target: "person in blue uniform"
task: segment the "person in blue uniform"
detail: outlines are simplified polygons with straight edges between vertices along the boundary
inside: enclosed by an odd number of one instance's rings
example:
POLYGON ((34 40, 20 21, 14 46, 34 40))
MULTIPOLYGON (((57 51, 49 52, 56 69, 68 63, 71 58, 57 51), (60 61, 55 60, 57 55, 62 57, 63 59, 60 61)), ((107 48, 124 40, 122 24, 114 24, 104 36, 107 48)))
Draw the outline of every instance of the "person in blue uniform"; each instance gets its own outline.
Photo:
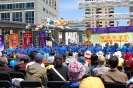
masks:
POLYGON ((113 54, 118 51, 122 51, 121 50, 118 44, 119 43, 114 43, 114 46, 112 48, 112 54, 113 54))
POLYGON ((127 43, 125 43, 122 48, 123 53, 126 54, 127 47, 127 43))
POLYGON ((17 47, 14 51, 15 54, 22 52, 21 51, 20 47, 18 45, 17 47))
POLYGON ((45 52, 46 53, 49 55, 51 54, 51 50, 49 46, 47 46, 45 52))
POLYGON ((131 48, 129 41, 127 44, 126 54, 127 52, 131 52, 132 54, 132 49, 133 51, 132 46, 131 48))
POLYGON ((109 43, 106 43, 104 48, 103 51, 105 55, 106 60, 107 59, 110 59, 110 53, 111 49, 109 45, 109 43))
POLYGON ((91 45, 87 45, 86 51, 91 51, 92 53, 92 50, 91 45))
POLYGON ((41 54, 44 55, 44 50, 43 52, 42 46, 39 46, 38 54, 39 53, 41 54))
POLYGON ((59 44, 55 41, 52 39, 54 44, 57 46, 58 46, 58 54, 60 55, 67 54, 67 50, 65 46, 64 45, 63 41, 59 42, 61 43, 59 44))
POLYGON ((91 51, 92 49, 92 54, 95 54, 95 47, 93 43, 90 45, 91 51))
POLYGON ((96 42, 94 50, 94 54, 97 54, 100 50, 100 46, 99 48, 97 43, 96 42))

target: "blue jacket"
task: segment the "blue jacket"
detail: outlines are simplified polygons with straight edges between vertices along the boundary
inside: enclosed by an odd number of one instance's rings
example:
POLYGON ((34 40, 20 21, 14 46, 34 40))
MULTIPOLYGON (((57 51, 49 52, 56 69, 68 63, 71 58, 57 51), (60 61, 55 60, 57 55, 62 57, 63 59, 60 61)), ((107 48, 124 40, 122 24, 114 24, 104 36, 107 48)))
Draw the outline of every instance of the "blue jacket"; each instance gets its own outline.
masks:
POLYGON ((67 48, 64 46, 60 46, 56 41, 52 42, 56 44, 57 47, 58 45, 58 54, 63 55, 61 54, 66 54, 67 52, 67 48))
POLYGON ((50 56, 51 52, 51 49, 47 47, 46 46, 45 53, 48 53, 50 56))
POLYGON ((124 53, 125 54, 126 54, 127 46, 124 45, 122 48, 122 49, 124 53))
POLYGON ((98 53, 100 50, 100 48, 99 47, 95 47, 94 50, 94 54, 98 53))
POLYGON ((127 54, 127 52, 131 52, 132 54, 132 49, 133 51, 132 47, 127 47, 126 52, 127 54))
POLYGON ((110 52, 110 47, 108 46, 109 47, 104 47, 103 51, 105 55, 108 55, 110 52))
POLYGON ((41 49, 39 49, 38 53, 42 53, 41 54, 45 52, 41 49))
POLYGON ((20 48, 16 48, 14 52, 15 52, 16 55, 17 53, 21 52, 21 49, 20 48))

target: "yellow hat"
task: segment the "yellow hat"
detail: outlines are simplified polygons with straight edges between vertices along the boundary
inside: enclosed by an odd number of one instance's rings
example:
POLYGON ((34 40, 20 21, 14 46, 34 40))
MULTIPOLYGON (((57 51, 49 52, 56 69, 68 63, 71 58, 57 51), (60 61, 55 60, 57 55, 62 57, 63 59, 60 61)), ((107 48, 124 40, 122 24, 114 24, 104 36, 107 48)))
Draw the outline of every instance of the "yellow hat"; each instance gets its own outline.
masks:
POLYGON ((105 88, 103 83, 100 78, 96 77, 88 77, 84 79, 83 79, 81 83, 79 88, 105 88))

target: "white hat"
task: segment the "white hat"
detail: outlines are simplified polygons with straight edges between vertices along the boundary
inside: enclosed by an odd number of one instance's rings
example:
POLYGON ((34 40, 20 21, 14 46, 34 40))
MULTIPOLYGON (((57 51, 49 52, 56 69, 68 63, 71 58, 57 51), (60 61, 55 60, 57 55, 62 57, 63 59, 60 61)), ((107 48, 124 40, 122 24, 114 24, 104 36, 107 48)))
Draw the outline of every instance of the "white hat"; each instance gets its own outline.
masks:
POLYGON ((97 56, 100 57, 98 56, 103 56, 105 54, 101 51, 98 51, 100 52, 96 53, 97 56))
POLYGON ((121 56, 122 56, 120 51, 118 51, 116 52, 112 55, 118 57, 116 58, 121 58, 121 56))

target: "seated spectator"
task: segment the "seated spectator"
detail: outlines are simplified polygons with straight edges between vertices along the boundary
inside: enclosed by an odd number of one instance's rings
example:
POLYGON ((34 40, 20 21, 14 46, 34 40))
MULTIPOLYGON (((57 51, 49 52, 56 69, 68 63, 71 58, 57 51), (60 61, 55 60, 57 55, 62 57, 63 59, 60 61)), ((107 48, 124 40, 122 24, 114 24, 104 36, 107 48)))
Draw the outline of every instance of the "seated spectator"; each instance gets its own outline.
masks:
POLYGON ((85 75, 87 75, 91 76, 91 69, 87 66, 89 65, 85 63, 88 63, 86 62, 84 57, 82 56, 81 56, 76 60, 79 62, 83 65, 84 65, 85 69, 85 75))
POLYGON ((68 52, 68 56, 65 62, 69 64, 70 63, 77 60, 76 59, 75 57, 74 57, 72 52, 68 52))
POLYGON ((26 66, 27 65, 29 61, 29 57, 28 56, 24 56, 24 58, 20 58, 24 61, 24 63, 20 65, 20 69, 22 70, 25 70, 26 66))
POLYGON ((45 69, 45 67, 44 69, 41 65, 44 58, 44 56, 38 53, 37 55, 36 53, 35 59, 35 63, 31 65, 30 64, 27 68, 26 75, 26 80, 33 81, 38 81, 42 82, 43 87, 47 82, 48 81, 47 76, 45 69))
POLYGON ((105 67, 104 63, 106 60, 104 56, 99 56, 98 59, 98 66, 92 70, 92 75, 95 76, 99 76, 106 72, 108 72, 110 68, 106 67, 105 67))
POLYGON ((131 72, 133 69, 133 58, 131 53, 129 52, 128 51, 124 57, 125 61, 124 59, 124 64, 125 68, 126 66, 130 67, 131 72))
POLYGON ((85 58, 88 64, 89 67, 91 64, 91 59, 90 59, 92 54, 91 51, 86 51, 84 55, 85 58))
POLYGON ((7 63, 8 65, 8 61, 6 57, 1 57, 0 62, 0 72, 6 72, 11 73, 9 72, 14 72, 14 70, 12 68, 8 67, 7 63))
POLYGON ((84 53, 83 52, 79 52, 78 55, 78 57, 83 56, 84 58, 84 53))
MULTIPOLYGON (((67 84, 63 85, 62 88, 79 88, 80 84, 81 80, 82 82, 82 77, 83 77, 85 73, 85 69, 83 65, 81 63, 74 61, 76 62, 71 62, 68 66, 68 76, 70 80, 67 84)), ((84 88, 83 86, 82 88, 84 88)))
POLYGON ((120 57, 122 56, 120 51, 116 51, 118 52, 115 52, 113 56, 116 56, 119 60, 118 66, 123 67, 124 61, 124 59, 120 57))
MULTIPOLYGON (((32 51, 29 56, 30 56, 31 60, 26 66, 26 69, 24 70, 27 70, 27 68, 29 65, 33 65, 35 62, 35 57, 37 54, 37 52, 36 51, 32 51)), ((44 64, 42 62, 41 66, 45 68, 44 64)))
POLYGON ((65 80, 69 80, 68 79, 67 73, 68 71, 67 67, 66 67, 62 65, 63 61, 63 57, 60 55, 56 55, 55 58, 54 62, 54 66, 52 66, 50 65, 51 68, 50 69, 48 65, 46 68, 48 68, 47 71, 48 72, 50 77, 49 76, 50 80, 51 81, 65 81, 63 80, 66 79, 65 80), (61 78, 60 76, 61 74, 62 77, 61 78), (63 76, 63 78, 65 79, 63 79, 62 78, 63 76), (59 76, 58 74, 59 74, 60 74, 59 76), (57 72, 58 72, 59 73, 57 73, 57 72))
POLYGON ((96 77, 88 77, 84 79, 83 79, 81 83, 80 84, 79 88, 105 88, 103 83, 100 78, 96 77))
MULTIPOLYGON (((99 56, 97 57, 104 56, 104 53, 101 51, 100 51, 95 55, 99 56)), ((105 66, 106 64, 106 58, 104 64, 105 66)))
POLYGON ((102 82, 111 83, 126 83, 126 82, 128 79, 127 75, 125 73, 121 72, 117 69, 118 63, 118 58, 114 56, 109 59, 109 64, 111 69, 107 72, 103 74, 102 73, 101 79, 104 81, 102 82))
POLYGON ((62 65, 66 67, 68 67, 67 63, 65 62, 66 60, 66 55, 64 54, 61 56, 63 57, 63 61, 62 65))
POLYGON ((90 67, 92 70, 98 66, 98 56, 94 54, 92 54, 90 60, 91 58, 91 66, 90 67))
POLYGON ((124 57, 124 66, 130 66, 130 64, 132 60, 133 56, 132 58, 132 53, 129 52, 128 51, 124 57))
POLYGON ((51 54, 52 55, 47 58, 49 62, 49 63, 53 63, 54 62, 54 58, 55 52, 53 51, 52 50, 51 54))

